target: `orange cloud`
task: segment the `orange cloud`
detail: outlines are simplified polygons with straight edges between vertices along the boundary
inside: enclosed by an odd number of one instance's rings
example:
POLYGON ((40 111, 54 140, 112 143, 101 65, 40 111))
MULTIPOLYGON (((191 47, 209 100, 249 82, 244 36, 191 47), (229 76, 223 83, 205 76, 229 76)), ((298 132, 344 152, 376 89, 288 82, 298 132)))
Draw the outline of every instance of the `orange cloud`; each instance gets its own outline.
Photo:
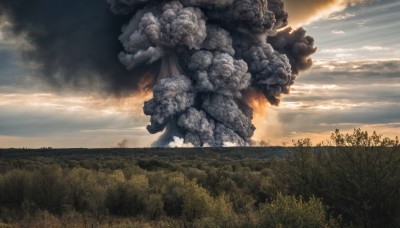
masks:
POLYGON ((87 97, 87 103, 90 108, 104 110, 108 110, 116 112, 128 112, 135 116, 140 117, 144 117, 143 108, 144 102, 151 99, 153 95, 152 92, 152 87, 154 84, 156 79, 156 75, 148 74, 139 81, 139 89, 133 94, 129 96, 125 97, 108 97, 94 96, 87 97))
POLYGON ((284 0, 286 10, 288 11, 289 17, 289 22, 291 26, 297 27, 328 16, 333 13, 342 11, 349 6, 353 6, 358 4, 362 4, 374 1, 372 0, 284 0))

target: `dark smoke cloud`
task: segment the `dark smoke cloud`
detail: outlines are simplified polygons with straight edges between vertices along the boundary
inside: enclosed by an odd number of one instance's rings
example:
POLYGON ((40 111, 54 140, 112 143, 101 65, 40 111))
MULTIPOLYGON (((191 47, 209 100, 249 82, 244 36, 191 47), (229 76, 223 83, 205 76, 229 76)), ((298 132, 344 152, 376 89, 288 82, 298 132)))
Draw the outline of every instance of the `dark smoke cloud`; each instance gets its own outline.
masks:
POLYGON ((249 69, 253 77, 253 86, 262 92, 270 103, 276 105, 280 103, 280 97, 282 93, 287 94, 296 76, 292 72, 290 63, 286 55, 280 53, 274 50, 270 44, 266 43, 263 43, 259 45, 250 47, 251 48, 243 53, 244 58, 250 65, 249 69))
POLYGON ((310 57, 310 55, 316 52, 316 48, 314 46, 314 40, 311 36, 306 36, 306 31, 302 28, 294 30, 291 28, 287 28, 282 31, 278 32, 275 36, 269 38, 268 41, 277 51, 284 54, 289 58, 291 66, 292 72, 297 75, 301 70, 306 70, 312 66, 312 60, 310 57))
POLYGON ((217 8, 222 8, 230 5, 235 1, 233 0, 217 0, 219 1, 213 0, 181 0, 182 4, 186 6, 192 6, 210 8, 208 9, 217 8))
POLYGON ((247 30, 248 32, 255 33, 264 33, 273 27, 276 20, 273 12, 268 10, 268 4, 266 0, 236 0, 225 9, 210 12, 208 15, 211 20, 217 20, 232 28, 239 29, 243 31, 247 30))
POLYGON ((132 12, 134 12, 139 9, 145 5, 149 3, 154 2, 154 0, 139 0, 141 1, 133 0, 107 0, 111 6, 111 10, 116 14, 124 14, 122 15, 128 14, 132 12))
POLYGON ((285 10, 284 7, 284 3, 280 0, 269 0, 268 2, 268 6, 269 10, 273 12, 276 20, 275 25, 274 25, 276 29, 282 28, 286 26, 288 23, 288 14, 285 10))
POLYGON ((144 113, 150 116, 150 124, 147 128, 150 133, 165 132, 155 146, 166 146, 179 137, 184 139, 184 143, 196 146, 248 146, 256 127, 252 124, 253 110, 248 103, 249 97, 243 96, 248 89, 264 95, 271 104, 278 105, 282 94, 288 94, 298 72, 309 68, 312 63, 309 57, 315 51, 313 39, 305 35, 304 29, 293 30, 289 29, 278 30, 288 25, 288 15, 281 0, 108 0, 108 4, 104 1, 96 0, 74 1, 60 0, 56 1, 42 0, 27 2, 20 0, 9 0, 0 4, 0 11, 13 24, 12 28, 15 35, 24 35, 36 49, 25 52, 28 60, 32 60, 40 66, 41 76, 52 84, 60 86, 68 85, 79 86, 100 82, 103 86, 100 91, 107 91, 119 95, 134 91, 144 86, 139 83, 154 77, 153 98, 144 104, 144 113))
POLYGON ((95 90, 102 93, 110 93, 118 95, 129 93, 139 87, 140 76, 150 69, 139 67, 133 71, 129 71, 121 65, 116 57, 122 49, 120 42, 115 38, 121 34, 121 25, 127 22, 130 17, 117 16, 110 12, 109 6, 106 1, 96 0, 75 1, 67 0, 36 0, 32 1, 18 0, 0 0, 0 20, 6 20, 11 22, 11 33, 17 36, 23 36, 34 48, 22 51, 27 62, 33 62, 37 69, 36 75, 56 88, 72 87, 84 90, 95 90))
POLYGON ((255 128, 251 123, 252 116, 245 116, 245 115, 231 96, 227 96, 216 93, 208 96, 204 101, 202 107, 212 118, 224 124, 228 128, 233 130, 246 141, 253 135, 255 128))
POLYGON ((195 146, 203 146, 204 144, 213 145, 215 144, 214 129, 215 131, 215 122, 211 119, 207 118, 207 113, 202 110, 199 111, 193 108, 189 108, 185 113, 181 115, 178 121, 178 125, 183 128, 187 131, 185 136, 186 140, 190 142, 195 146))
POLYGON ((224 53, 216 53, 216 55, 208 51, 198 51, 192 55, 189 67, 193 73, 193 78, 198 92, 209 92, 218 90, 221 93, 230 94, 239 92, 241 90, 245 89, 249 86, 251 75, 247 73, 248 69, 247 64, 242 60, 234 60, 234 58, 228 54, 224 53))
POLYGON ((169 121, 171 117, 176 114, 182 112, 193 105, 195 96, 192 89, 191 81, 183 76, 176 76, 171 78, 161 79, 153 88, 153 93, 154 98, 146 102, 144 106, 144 113, 147 115, 151 115, 151 124, 147 128, 151 133, 155 133, 164 130, 165 126, 169 121))

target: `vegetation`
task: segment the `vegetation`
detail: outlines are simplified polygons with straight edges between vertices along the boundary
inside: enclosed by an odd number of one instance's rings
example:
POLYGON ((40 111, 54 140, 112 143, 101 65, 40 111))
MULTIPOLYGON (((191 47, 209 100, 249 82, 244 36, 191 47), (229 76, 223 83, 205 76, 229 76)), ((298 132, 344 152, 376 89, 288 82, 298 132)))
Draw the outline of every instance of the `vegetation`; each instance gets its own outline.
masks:
POLYGON ((353 134, 343 134, 337 131, 332 134, 332 145, 313 147, 308 139, 296 141, 293 148, 172 149, 119 149, 97 150, 80 149, 56 150, 49 148, 38 150, 0 150, 0 227, 16 226, 27 227, 300 227, 400 227, 400 145, 398 139, 390 139, 356 129, 353 134))

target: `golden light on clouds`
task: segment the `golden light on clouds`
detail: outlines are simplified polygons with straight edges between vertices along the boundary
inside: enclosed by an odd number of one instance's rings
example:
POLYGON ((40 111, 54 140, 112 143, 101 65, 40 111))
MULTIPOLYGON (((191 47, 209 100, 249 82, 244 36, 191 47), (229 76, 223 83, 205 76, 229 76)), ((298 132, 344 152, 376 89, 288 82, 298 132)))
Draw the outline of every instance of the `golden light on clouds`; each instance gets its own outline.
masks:
POLYGON ((269 104, 267 100, 263 94, 252 90, 248 90, 245 94, 246 100, 253 109, 253 119, 252 121, 256 129, 253 136, 253 139, 256 144, 262 142, 262 141, 270 144, 269 139, 272 138, 277 138, 281 137, 281 124, 278 117, 278 112, 269 104))
POLYGON ((284 0, 285 4, 285 7, 289 14, 289 23, 291 26, 298 27, 304 25, 321 18, 327 17, 333 13, 343 11, 347 7, 353 5, 368 3, 374 0, 284 0))
POLYGON ((134 116, 144 116, 143 111, 143 105, 145 101, 150 100, 153 94, 146 92, 141 92, 131 96, 118 98, 113 97, 103 98, 94 96, 86 98, 88 107, 99 110, 107 110, 111 112, 124 112, 129 113, 134 116))
POLYGON ((108 97, 104 98, 104 97, 93 96, 88 98, 88 102, 90 107, 97 109, 110 109, 116 111, 128 112, 135 116, 144 116, 143 111, 143 106, 144 102, 151 99, 153 95, 152 94, 152 87, 156 79, 156 75, 149 74, 145 77, 142 77, 139 83, 139 89, 133 94, 129 96, 125 97, 108 97))
POLYGON ((123 98, 108 97, 94 96, 96 95, 86 96, 63 96, 55 94, 47 93, 22 94, 18 93, 14 94, 0 94, 0 106, 25 107, 30 107, 35 109, 50 110, 59 110, 65 112, 95 111, 100 115, 109 115, 125 113, 136 116, 144 116, 143 111, 143 103, 152 97, 151 93, 144 91, 140 92, 140 93, 123 98))
POLYGON ((148 135, 145 126, 146 118, 143 113, 143 101, 150 98, 151 94, 143 92, 143 94, 139 94, 124 98, 106 98, 98 96, 68 96, 49 93, 40 93, 24 94, 20 93, 8 94, 0 93, 0 110, 3 110, 3 116, 9 116, 9 123, 3 123, 2 127, 7 128, 17 123, 13 118, 19 119, 23 115, 18 132, 23 133, 12 133, 9 135, 5 135, 0 131, 0 148, 16 147, 17 148, 24 147, 37 148, 45 146, 58 147, 76 147, 74 146, 95 148, 100 147, 113 147, 118 142, 124 139, 129 139, 129 146, 138 147, 148 147, 159 135, 148 135), (24 132, 30 132, 33 124, 37 129, 40 135, 34 134, 26 136, 24 132), (48 126, 52 123, 52 127, 48 126), (44 133, 48 131, 51 133, 44 133))

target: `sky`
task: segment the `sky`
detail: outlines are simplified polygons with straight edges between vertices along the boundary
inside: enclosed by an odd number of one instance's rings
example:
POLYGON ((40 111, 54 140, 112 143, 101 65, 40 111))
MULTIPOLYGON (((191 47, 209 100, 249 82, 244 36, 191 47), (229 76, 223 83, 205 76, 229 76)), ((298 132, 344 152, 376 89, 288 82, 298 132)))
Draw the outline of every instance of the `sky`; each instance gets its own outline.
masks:
MULTIPOLYGON (((285 96, 279 107, 267 107, 265 112, 256 114, 255 119, 256 132, 254 138, 257 142, 263 140, 270 145, 291 145, 292 139, 311 138, 315 143, 326 140, 336 128, 346 132, 356 128, 377 132, 389 137, 400 135, 400 13, 400 1, 396 0, 365 1, 357 0, 301 0, 287 0, 286 4, 289 12, 289 22, 293 27, 303 26, 309 35, 314 37, 318 50, 313 56, 314 65, 311 69, 300 74, 292 87, 290 94, 285 96)), ((142 114, 143 101, 150 98, 152 94, 131 96, 124 98, 107 97, 97 94, 66 90, 58 91, 49 88, 34 76, 31 69, 19 50, 24 42, 6 35, 4 27, 8 25, 3 21, 0 25, 0 148, 21 147, 37 148, 42 147, 68 148, 85 147, 115 147, 126 138, 130 147, 149 147, 160 135, 150 135, 145 129, 150 119, 142 114)))

